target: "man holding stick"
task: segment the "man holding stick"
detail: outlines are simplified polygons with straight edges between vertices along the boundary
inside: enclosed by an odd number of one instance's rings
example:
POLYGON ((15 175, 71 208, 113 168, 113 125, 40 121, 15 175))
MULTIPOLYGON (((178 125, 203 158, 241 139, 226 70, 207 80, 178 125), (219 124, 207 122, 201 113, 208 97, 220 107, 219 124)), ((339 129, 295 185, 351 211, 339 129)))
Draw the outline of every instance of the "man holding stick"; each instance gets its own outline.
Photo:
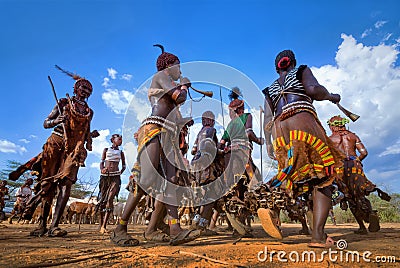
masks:
POLYGON ((44 121, 44 128, 53 128, 52 134, 49 137, 43 147, 41 166, 41 176, 37 178, 38 183, 35 187, 36 193, 35 197, 31 199, 24 212, 24 218, 30 219, 36 207, 40 202, 42 207, 40 226, 29 234, 32 236, 42 236, 46 234, 50 237, 61 237, 67 235, 67 231, 63 230, 58 227, 59 222, 66 205, 69 198, 72 185, 77 181, 77 175, 79 167, 84 165, 87 154, 87 150, 92 151, 92 136, 90 130, 90 125, 93 115, 93 111, 89 107, 86 100, 92 93, 92 86, 89 81, 77 75, 67 72, 56 66, 59 69, 76 80, 74 87, 74 96, 60 99, 49 115, 44 121), (58 194, 55 210, 50 228, 47 229, 46 224, 52 202, 57 192, 58 194))

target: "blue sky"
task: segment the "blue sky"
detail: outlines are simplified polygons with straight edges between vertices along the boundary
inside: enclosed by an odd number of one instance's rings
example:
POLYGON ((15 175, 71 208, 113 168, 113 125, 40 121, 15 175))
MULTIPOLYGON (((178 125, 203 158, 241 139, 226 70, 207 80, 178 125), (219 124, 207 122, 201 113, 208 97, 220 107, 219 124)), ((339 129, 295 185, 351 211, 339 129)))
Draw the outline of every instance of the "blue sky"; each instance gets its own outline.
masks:
MULTIPOLYGON (((0 46, 2 93, 0 109, 1 117, 0 140, 0 168, 4 167, 6 160, 26 161, 39 152, 51 131, 43 128, 43 121, 55 104, 47 77, 51 76, 59 97, 64 97, 66 93, 72 94, 73 80, 53 68, 55 64, 87 78, 93 83, 94 91, 88 102, 95 112, 91 128, 100 130, 102 135, 96 140, 94 152, 88 155, 87 168, 80 170, 79 178, 97 180, 100 153, 109 143, 110 134, 122 132, 126 108, 140 86, 156 72, 155 62, 160 50, 151 46, 156 43, 163 44, 167 51, 177 54, 182 62, 209 61, 227 65, 243 73, 261 89, 268 85, 275 79, 274 60, 277 53, 284 49, 291 49, 295 52, 298 64, 308 64, 320 82, 331 91, 342 95, 342 105, 362 116, 359 121, 350 124, 350 128, 360 136, 369 151, 369 155, 364 162, 365 171, 372 181, 392 192, 400 192, 400 184, 396 181, 400 174, 400 127, 397 123, 400 119, 396 99, 400 85, 399 53, 400 31, 399 1, 288 1, 284 4, 278 1, 22 1, 1 0, 0 5, 1 41, 0 46)), ((328 102, 315 104, 323 125, 329 117, 341 113, 328 102)), ((261 100, 248 107, 257 118, 257 106, 263 104, 261 100)), ((214 100, 219 98, 217 87, 210 87, 214 92, 214 100)), ((255 149, 255 161, 259 163, 260 155, 255 149)), ((127 182, 128 172, 123 175, 123 183, 127 182)))

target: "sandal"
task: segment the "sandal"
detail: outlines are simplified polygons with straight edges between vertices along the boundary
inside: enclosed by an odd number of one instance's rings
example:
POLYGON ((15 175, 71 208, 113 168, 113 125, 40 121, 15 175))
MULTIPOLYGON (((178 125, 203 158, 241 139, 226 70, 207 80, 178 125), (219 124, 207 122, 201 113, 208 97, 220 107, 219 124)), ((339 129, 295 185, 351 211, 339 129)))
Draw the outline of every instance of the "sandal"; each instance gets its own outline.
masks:
POLYGON ((226 214, 227 218, 230 222, 233 228, 242 236, 252 232, 252 231, 251 227, 246 226, 237 219, 233 214, 227 213, 226 214))
POLYGON ((125 232, 121 234, 117 235, 115 231, 116 230, 112 230, 110 238, 111 240, 115 245, 124 247, 135 246, 139 245, 139 240, 133 238, 126 233, 125 232))
POLYGON ((200 232, 201 236, 214 236, 218 235, 218 232, 215 231, 207 228, 202 229, 201 227, 200 229, 197 229, 201 231, 200 232))
POLYGON ((48 229, 44 227, 40 227, 40 228, 34 230, 30 232, 30 236, 41 237, 45 235, 48 231, 48 229))
POLYGON ((282 233, 278 225, 277 226, 277 221, 276 217, 273 216, 273 212, 270 209, 260 208, 257 211, 258 216, 261 222, 262 228, 263 226, 264 231, 272 237, 278 239, 283 239, 282 233))
POLYGON ((168 242, 170 241, 170 237, 166 234, 163 232, 158 230, 146 235, 144 231, 143 235, 145 239, 145 240, 153 242, 168 242))
POLYGON ((326 239, 325 243, 321 242, 312 242, 308 243, 308 247, 313 248, 330 248, 336 245, 336 241, 332 240, 334 239, 326 235, 326 239))
POLYGON ((58 227, 55 227, 51 229, 50 228, 47 234, 48 237, 62 237, 66 236, 68 232, 66 230, 62 230, 62 229, 58 227))
POLYGON ((183 230, 177 235, 171 238, 170 245, 174 246, 186 243, 194 240, 200 236, 200 231, 198 230, 190 230, 186 229, 188 230, 183 230))

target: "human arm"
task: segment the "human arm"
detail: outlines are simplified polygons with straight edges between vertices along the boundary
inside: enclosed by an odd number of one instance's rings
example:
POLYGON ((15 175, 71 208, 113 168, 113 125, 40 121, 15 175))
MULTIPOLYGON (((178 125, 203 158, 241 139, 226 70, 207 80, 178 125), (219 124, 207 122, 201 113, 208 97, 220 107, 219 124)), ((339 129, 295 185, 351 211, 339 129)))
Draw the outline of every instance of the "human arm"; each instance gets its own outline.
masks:
POLYGON ((104 148, 101 159, 100 164, 100 170, 102 174, 106 174, 108 170, 105 166, 105 163, 106 153, 108 149, 109 148, 104 148))
POLYGON ((191 153, 193 155, 195 155, 196 154, 198 150, 197 148, 198 144, 197 146, 198 142, 198 137, 196 137, 196 139, 192 148, 191 153))
POLYGON ((126 164, 124 152, 122 150, 121 152, 121 160, 122 166, 121 171, 120 173, 122 174, 126 168, 126 164))
POLYGON ((181 104, 185 102, 187 98, 188 88, 191 84, 188 78, 184 77, 185 78, 181 78, 180 84, 169 92, 170 93, 172 98, 175 102, 177 104, 181 104))
POLYGON ((356 134, 356 148, 359 153, 358 157, 360 161, 361 161, 367 157, 368 153, 367 149, 365 147, 358 136, 356 134))
POLYGON ((64 99, 60 99, 58 105, 55 105, 51 112, 50 113, 44 121, 43 125, 45 129, 50 128, 52 128, 59 124, 66 121, 66 116, 62 114, 59 113, 58 106, 61 109, 65 106, 63 101, 62 100, 64 99))
POLYGON ((272 127, 274 122, 273 121, 273 107, 272 102, 268 94, 267 93, 265 97, 264 108, 264 123, 263 127, 265 139, 266 149, 267 147, 267 153, 270 158, 274 160, 276 159, 274 153, 274 151, 272 141, 272 127))
POLYGON ((328 100, 334 103, 339 103, 341 98, 339 94, 337 94, 329 93, 327 89, 323 86, 319 84, 317 80, 314 76, 310 68, 306 66, 302 73, 302 83, 305 89, 307 95, 311 97, 314 100, 320 101, 324 100, 328 100))
POLYGON ((158 72, 154 77, 151 86, 153 88, 158 88, 163 89, 165 93, 169 95, 173 99, 176 104, 180 104, 186 101, 187 96, 188 84, 190 84, 190 81, 186 78, 182 78, 181 80, 181 84, 177 84, 173 81, 171 77, 169 76, 164 72, 158 72))
POLYGON ((209 166, 212 162, 215 156, 218 152, 217 149, 217 145, 216 141, 218 141, 216 138, 216 132, 215 128, 211 127, 206 127, 201 130, 199 134, 202 137, 197 146, 195 155, 192 161, 192 163, 198 163, 204 167, 209 166))
MULTIPOLYGON (((88 151, 92 151, 92 133, 90 129, 91 119, 92 121, 93 115, 94 113, 92 109, 89 108, 90 115, 89 118, 88 128, 86 134, 86 144, 85 146, 88 151)), ((95 135, 97 134, 95 133, 94 133, 95 135)))
POLYGON ((254 142, 260 145, 262 145, 264 144, 264 140, 262 137, 258 138, 254 132, 252 128, 252 116, 250 113, 247 117, 245 125, 246 133, 246 134, 248 138, 251 142, 254 142))

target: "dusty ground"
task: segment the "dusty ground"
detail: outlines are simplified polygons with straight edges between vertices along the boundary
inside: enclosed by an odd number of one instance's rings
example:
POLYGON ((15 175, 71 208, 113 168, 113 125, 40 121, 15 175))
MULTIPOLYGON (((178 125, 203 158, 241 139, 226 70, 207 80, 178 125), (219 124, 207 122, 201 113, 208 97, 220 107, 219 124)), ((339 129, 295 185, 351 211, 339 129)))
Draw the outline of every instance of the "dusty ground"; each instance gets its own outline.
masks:
POLYGON ((344 239, 348 242, 348 249, 339 253, 331 252, 332 259, 325 253, 322 261, 318 261, 323 250, 319 249, 315 250, 316 256, 316 261, 301 261, 301 257, 304 251, 311 250, 306 246, 311 237, 298 235, 299 225, 295 224, 287 224, 283 226, 285 238, 280 242, 271 238, 264 232, 259 224, 254 225, 254 238, 244 238, 239 241, 229 233, 222 233, 218 236, 199 239, 185 245, 172 247, 167 244, 157 244, 145 242, 141 237, 145 227, 141 226, 129 226, 130 233, 142 241, 139 247, 127 248, 114 246, 107 237, 96 232, 98 225, 81 225, 79 230, 77 225, 62 225, 69 233, 66 238, 29 237, 29 231, 35 229, 33 225, 10 224, 2 222, 0 226, 0 267, 48 267, 52 266, 65 267, 206 267, 294 267, 400 267, 400 224, 383 224, 380 232, 363 236, 352 234, 357 226, 348 224, 336 226, 327 225, 327 231, 335 240, 344 239), (270 261, 270 252, 285 250, 287 262, 280 262, 276 253, 270 261), (396 263, 379 263, 375 261, 375 257, 382 257, 395 256, 396 263), (361 255, 359 262, 353 261, 348 251, 357 251, 361 255), (363 261, 362 254, 367 251, 371 251, 371 255, 366 257, 370 262, 363 261), (264 262, 265 254, 257 254, 267 246, 267 258, 264 262), (299 262, 294 262, 297 253, 299 256, 299 262), (204 256, 204 258, 193 255, 193 253, 204 256), (346 262, 346 253, 349 258, 346 262), (207 261, 206 256, 212 259, 207 261))

